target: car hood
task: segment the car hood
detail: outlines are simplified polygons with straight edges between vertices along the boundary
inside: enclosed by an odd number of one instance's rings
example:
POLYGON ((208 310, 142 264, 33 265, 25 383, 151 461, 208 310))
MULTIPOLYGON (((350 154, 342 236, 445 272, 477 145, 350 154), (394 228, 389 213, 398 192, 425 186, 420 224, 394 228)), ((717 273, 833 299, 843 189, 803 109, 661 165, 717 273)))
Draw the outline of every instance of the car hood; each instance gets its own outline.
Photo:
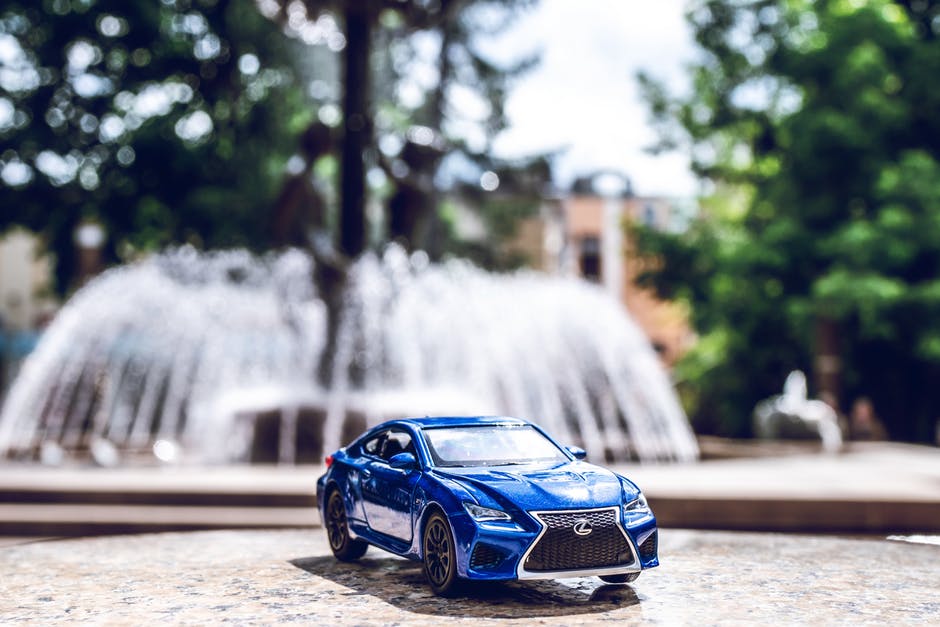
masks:
POLYGON ((549 467, 529 465, 482 468, 436 468, 435 472, 465 485, 472 490, 482 492, 505 507, 509 503, 522 510, 530 511, 603 507, 622 503, 623 487, 620 478, 609 470, 583 462, 573 462, 549 467))

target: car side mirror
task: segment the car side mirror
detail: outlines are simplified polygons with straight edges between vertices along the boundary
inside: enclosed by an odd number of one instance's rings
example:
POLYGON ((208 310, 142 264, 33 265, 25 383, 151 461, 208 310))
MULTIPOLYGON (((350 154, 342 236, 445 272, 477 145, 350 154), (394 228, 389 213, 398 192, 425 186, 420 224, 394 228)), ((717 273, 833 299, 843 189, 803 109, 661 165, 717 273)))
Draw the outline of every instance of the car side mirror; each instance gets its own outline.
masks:
POLYGON ((418 468, 418 463, 414 455, 408 452, 403 452, 395 455, 390 458, 389 463, 392 468, 403 470, 412 470, 418 468))
POLYGON ((567 452, 571 454, 577 460, 582 460, 586 458, 587 454, 585 450, 579 447, 573 446, 566 446, 565 448, 567 452))

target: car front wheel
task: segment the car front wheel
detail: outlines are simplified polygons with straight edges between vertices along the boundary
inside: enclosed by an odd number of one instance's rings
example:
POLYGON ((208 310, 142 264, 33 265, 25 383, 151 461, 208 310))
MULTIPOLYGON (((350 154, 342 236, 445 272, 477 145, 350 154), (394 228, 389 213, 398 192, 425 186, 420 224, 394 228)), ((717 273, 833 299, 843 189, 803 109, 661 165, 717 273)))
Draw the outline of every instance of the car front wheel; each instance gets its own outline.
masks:
POLYGON ((360 558, 366 551, 369 545, 361 540, 351 538, 349 532, 345 505, 339 491, 333 489, 328 499, 325 514, 325 525, 330 547, 335 557, 342 561, 350 561, 360 558))
POLYGON ((432 591, 436 594, 442 596, 447 596, 455 592, 457 581, 457 574, 455 550, 452 530, 446 518, 440 512, 436 512, 431 515, 426 524, 423 539, 424 570, 432 591))

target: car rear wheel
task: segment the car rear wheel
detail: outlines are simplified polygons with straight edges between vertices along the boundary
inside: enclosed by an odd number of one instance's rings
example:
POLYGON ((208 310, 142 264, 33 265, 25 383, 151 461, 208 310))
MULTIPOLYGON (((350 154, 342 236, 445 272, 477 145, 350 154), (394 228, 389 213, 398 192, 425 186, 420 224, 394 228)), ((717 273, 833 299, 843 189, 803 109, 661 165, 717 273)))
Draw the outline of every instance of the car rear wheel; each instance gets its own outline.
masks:
POLYGON ((361 540, 351 538, 349 532, 345 505, 342 497, 336 489, 330 493, 327 503, 324 522, 330 547, 335 557, 342 561, 350 561, 360 558, 366 551, 369 545, 361 540))
POLYGON ((456 555, 452 531, 446 517, 438 512, 431 515, 426 524, 423 539, 424 570, 430 586, 434 593, 441 596, 447 596, 455 592, 457 581, 456 555))
POLYGON ((599 576, 602 581, 609 584, 622 584, 635 581, 639 576, 640 572, 633 572, 631 573, 626 573, 610 575, 603 575, 599 576))

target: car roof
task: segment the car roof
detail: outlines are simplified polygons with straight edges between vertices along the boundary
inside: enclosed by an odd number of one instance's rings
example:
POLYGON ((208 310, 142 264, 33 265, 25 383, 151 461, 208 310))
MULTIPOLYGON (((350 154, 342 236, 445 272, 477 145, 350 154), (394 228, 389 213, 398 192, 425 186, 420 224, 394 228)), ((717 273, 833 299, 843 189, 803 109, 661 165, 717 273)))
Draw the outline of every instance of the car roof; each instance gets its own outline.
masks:
POLYGON ((414 427, 421 428, 454 427, 494 425, 522 425, 531 424, 526 420, 512 417, 500 416, 442 416, 432 417, 425 417, 408 418, 386 422, 383 426, 389 426, 393 424, 408 424, 414 427))

